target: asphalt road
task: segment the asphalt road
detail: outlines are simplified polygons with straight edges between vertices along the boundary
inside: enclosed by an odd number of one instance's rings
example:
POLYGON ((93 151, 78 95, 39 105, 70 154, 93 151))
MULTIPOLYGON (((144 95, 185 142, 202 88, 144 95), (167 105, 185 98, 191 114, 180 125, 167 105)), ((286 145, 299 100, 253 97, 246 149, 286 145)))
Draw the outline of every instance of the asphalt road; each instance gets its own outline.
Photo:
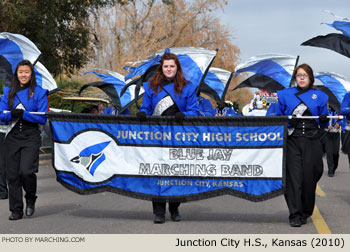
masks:
POLYGON ((252 202, 231 196, 222 196, 209 199, 185 203, 180 206, 180 210, 183 220, 177 223, 171 221, 168 213, 164 224, 154 224, 151 202, 131 198, 108 192, 85 196, 77 194, 66 189, 56 181, 55 172, 51 164, 51 160, 41 160, 40 165, 40 170, 38 174, 38 197, 35 215, 31 218, 26 218, 16 221, 9 221, 8 200, 0 200, 0 234, 159 234, 279 234, 316 234, 320 233, 349 234, 350 230, 349 208, 350 202, 350 171, 347 156, 341 154, 338 169, 334 178, 327 177, 327 169, 326 160, 324 159, 325 168, 324 174, 319 183, 319 188, 316 202, 317 208, 311 221, 299 228, 291 228, 288 223, 288 210, 283 196, 257 203, 252 202))

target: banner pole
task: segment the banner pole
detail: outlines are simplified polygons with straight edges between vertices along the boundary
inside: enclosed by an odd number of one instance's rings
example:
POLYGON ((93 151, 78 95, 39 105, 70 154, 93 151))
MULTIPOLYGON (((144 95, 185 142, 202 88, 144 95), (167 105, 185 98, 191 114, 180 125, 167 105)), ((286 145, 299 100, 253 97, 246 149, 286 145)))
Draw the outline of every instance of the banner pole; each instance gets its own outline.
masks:
MULTIPOLYGON (((46 115, 49 113, 47 112, 35 112, 29 111, 29 113, 36 115, 46 115)), ((4 110, 4 113, 8 113, 12 111, 4 110)))
MULTIPOLYGON (((318 116, 294 116, 290 115, 289 117, 288 115, 288 119, 317 119, 320 117, 318 116)), ((340 115, 336 116, 327 116, 328 119, 338 119, 340 120, 344 118, 344 116, 340 115)))

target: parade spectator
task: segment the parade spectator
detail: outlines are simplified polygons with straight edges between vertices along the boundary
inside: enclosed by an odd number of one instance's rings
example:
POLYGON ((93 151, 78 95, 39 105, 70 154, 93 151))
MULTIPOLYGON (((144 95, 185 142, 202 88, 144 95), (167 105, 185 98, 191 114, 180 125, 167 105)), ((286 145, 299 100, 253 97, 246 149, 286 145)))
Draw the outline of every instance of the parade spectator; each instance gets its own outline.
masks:
POLYGON ((86 107, 88 108, 84 108, 80 113, 90 113, 90 108, 86 107))
POLYGON ((259 100, 259 101, 256 102, 256 108, 247 113, 246 116, 265 116, 267 111, 263 108, 263 102, 259 100))
POLYGON ((289 218, 290 226, 297 227, 307 223, 307 218, 311 216, 313 212, 315 204, 315 196, 316 186, 323 173, 322 148, 319 127, 327 127, 327 117, 328 111, 327 106, 328 96, 320 90, 314 88, 314 77, 312 68, 308 64, 303 64, 297 67, 292 77, 292 81, 298 86, 278 91, 278 102, 275 109, 277 115, 310 116, 319 116, 319 119, 300 119, 296 118, 291 120, 288 127, 288 133, 286 165, 286 186, 285 197, 290 213, 289 218))
MULTIPOLYGON (((196 86, 185 79, 182 73, 182 69, 178 57, 174 54, 170 53, 166 53, 161 57, 161 62, 154 75, 148 82, 144 83, 145 92, 140 110, 137 114, 137 117, 141 120, 146 120, 146 115, 161 116, 175 116, 176 121, 181 121, 186 116, 200 116, 200 112, 197 100, 196 91, 196 86)), ((166 202, 163 200, 153 200, 152 203, 155 216, 154 223, 165 223, 166 202)), ((181 217, 178 210, 180 202, 176 201, 169 202, 169 210, 172 221, 181 221, 181 217)))
POLYGON ((99 114, 99 107, 96 105, 92 105, 90 108, 90 113, 95 114, 99 114))
POLYGON ((0 120, 11 124, 5 139, 5 149, 6 175, 8 183, 9 197, 9 202, 11 214, 9 220, 17 220, 23 218, 23 202, 22 189, 25 193, 26 207, 25 212, 26 216, 33 216, 35 209, 37 182, 36 174, 38 171, 39 149, 41 144, 40 130, 38 124, 45 124, 47 117, 46 115, 33 114, 30 112, 48 112, 48 107, 47 90, 44 89, 37 85, 35 75, 34 68, 30 61, 24 60, 17 65, 12 81, 11 87, 4 87, 4 95, 0 104, 0 120))

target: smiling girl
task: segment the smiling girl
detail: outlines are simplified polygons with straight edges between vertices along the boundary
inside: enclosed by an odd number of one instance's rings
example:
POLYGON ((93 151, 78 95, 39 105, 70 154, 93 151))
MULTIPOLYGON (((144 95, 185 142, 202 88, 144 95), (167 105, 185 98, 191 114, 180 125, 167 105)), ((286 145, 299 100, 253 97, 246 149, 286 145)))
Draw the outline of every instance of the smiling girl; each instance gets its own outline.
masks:
POLYGON ((37 182, 36 174, 38 171, 39 149, 41 144, 40 130, 38 124, 45 124, 47 117, 46 115, 36 115, 29 112, 48 112, 48 106, 47 91, 36 84, 34 68, 30 61, 24 60, 17 65, 10 87, 5 87, 3 97, 0 104, 0 120, 11 124, 6 134, 5 141, 6 174, 9 190, 9 201, 11 214, 9 220, 17 220, 23 218, 23 201, 22 188, 25 192, 26 207, 25 212, 26 216, 33 216, 35 209, 37 182))

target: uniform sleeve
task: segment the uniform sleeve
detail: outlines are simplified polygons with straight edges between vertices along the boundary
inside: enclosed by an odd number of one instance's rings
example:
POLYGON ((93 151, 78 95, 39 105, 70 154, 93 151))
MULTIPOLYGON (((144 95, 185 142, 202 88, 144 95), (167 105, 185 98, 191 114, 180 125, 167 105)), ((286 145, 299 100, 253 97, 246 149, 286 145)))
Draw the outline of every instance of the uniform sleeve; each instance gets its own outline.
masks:
MULTIPOLYGON (((323 100, 322 98, 322 103, 320 107, 319 115, 329 115, 329 112, 327 104, 328 100, 328 96, 326 95, 325 94, 323 100)), ((328 126, 328 122, 323 124, 321 124, 317 119, 317 121, 320 125, 323 128, 327 128, 328 126)))
POLYGON ((9 122, 13 120, 11 116, 11 113, 5 111, 10 111, 8 104, 8 100, 9 88, 5 87, 4 90, 4 94, 2 98, 1 97, 0 108, 0 121, 7 122, 9 122))
POLYGON ((200 101, 199 106, 201 115, 206 116, 215 116, 215 111, 212 107, 212 105, 210 101, 204 98, 203 97, 200 101))
POLYGON ((286 106, 284 101, 284 97, 283 93, 279 92, 277 92, 278 100, 277 104, 273 106, 273 112, 275 116, 280 116, 285 115, 286 106))
POLYGON ((194 85, 189 91, 186 102, 186 110, 182 112, 187 116, 201 116, 199 106, 197 101, 196 88, 194 88, 193 89, 194 85))
POLYGON ((151 115, 153 113, 152 104, 152 95, 151 90, 149 86, 150 85, 143 85, 146 86, 143 98, 141 108, 140 106, 140 111, 146 113, 146 115, 151 115))
POLYGON ((346 122, 347 124, 346 119, 345 117, 339 121, 338 122, 338 123, 340 126, 342 130, 344 130, 346 126, 346 122))
MULTIPOLYGON (((34 97, 35 101, 37 104, 37 110, 31 112, 48 112, 48 105, 47 90, 43 89, 37 89, 37 93, 35 93, 34 97)), ((26 111, 26 109, 23 114, 23 119, 30 122, 41 124, 45 124, 47 120, 47 115, 39 115, 31 114, 30 111, 26 111)))
POLYGON ((122 113, 119 114, 121 115, 130 115, 130 110, 129 109, 125 109, 122 113))
POLYGON ((277 109, 278 103, 271 103, 269 106, 269 107, 266 113, 266 116, 276 116, 277 114, 277 109))
POLYGON ((350 93, 346 93, 341 104, 340 114, 343 115, 347 115, 345 116, 350 117, 350 93))
POLYGON ((103 114, 112 114, 112 107, 106 107, 103 112, 103 114))

